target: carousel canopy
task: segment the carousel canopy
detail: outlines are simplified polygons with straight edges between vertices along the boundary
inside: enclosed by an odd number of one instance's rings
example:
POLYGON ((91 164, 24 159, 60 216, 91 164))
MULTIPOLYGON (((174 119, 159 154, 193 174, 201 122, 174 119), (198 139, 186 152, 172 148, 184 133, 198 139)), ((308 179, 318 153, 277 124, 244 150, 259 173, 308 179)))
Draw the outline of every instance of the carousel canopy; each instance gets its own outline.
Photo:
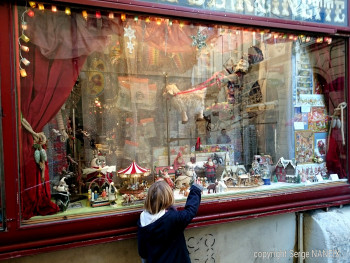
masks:
POLYGON ((133 161, 130 166, 124 169, 118 171, 118 174, 132 175, 135 174, 143 174, 150 171, 148 170, 150 169, 143 168, 138 165, 137 165, 135 161, 133 161))

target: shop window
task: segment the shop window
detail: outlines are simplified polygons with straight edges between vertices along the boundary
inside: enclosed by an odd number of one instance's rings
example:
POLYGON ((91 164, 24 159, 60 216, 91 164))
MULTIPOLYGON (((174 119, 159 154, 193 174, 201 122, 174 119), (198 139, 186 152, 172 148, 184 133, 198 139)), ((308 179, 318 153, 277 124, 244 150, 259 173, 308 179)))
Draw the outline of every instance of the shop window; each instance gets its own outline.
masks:
POLYGON ((19 85, 21 120, 21 195, 23 224, 28 224, 123 212, 141 208, 148 187, 156 180, 166 180, 172 185, 177 202, 184 202, 189 186, 193 181, 204 185, 203 202, 245 196, 321 189, 337 185, 347 184, 347 99, 345 89, 345 39, 277 31, 267 28, 248 28, 232 25, 211 24, 142 14, 125 13, 114 10, 97 10, 48 4, 35 4, 31 7, 18 6, 19 44, 21 81, 19 85))

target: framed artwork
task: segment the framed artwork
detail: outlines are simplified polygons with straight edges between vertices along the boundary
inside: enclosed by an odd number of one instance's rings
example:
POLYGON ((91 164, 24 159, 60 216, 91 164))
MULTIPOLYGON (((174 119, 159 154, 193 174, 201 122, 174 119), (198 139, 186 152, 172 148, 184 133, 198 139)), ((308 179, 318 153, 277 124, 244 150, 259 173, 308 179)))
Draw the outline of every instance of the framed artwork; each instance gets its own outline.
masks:
POLYGON ((312 162, 312 161, 314 154, 314 133, 310 131, 296 131, 295 134, 295 158, 298 163, 307 163, 312 162))
POLYGON ((302 112, 301 107, 295 107, 294 110, 294 126, 295 130, 308 130, 308 113, 302 112))
POLYGON ((316 132, 324 132, 328 131, 329 126, 328 128, 329 118, 327 114, 326 115, 325 107, 311 107, 311 110, 308 115, 308 129, 313 131, 316 132))
POLYGON ((324 132, 319 132, 321 133, 314 133, 314 152, 315 156, 317 156, 322 157, 325 161, 326 155, 327 143, 327 139, 328 133, 324 132))

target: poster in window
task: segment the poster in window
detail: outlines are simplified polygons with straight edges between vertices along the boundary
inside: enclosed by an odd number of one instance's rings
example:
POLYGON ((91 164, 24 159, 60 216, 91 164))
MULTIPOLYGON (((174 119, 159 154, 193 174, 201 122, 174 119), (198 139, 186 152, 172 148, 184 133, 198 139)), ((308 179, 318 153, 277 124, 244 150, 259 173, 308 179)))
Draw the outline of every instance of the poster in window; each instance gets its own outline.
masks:
POLYGON ((307 163, 312 162, 313 157, 314 153, 314 133, 310 131, 296 131, 295 134, 295 158, 298 163, 307 163))
POLYGON ((118 78, 119 86, 119 90, 116 105, 119 109, 126 111, 131 111, 131 100, 130 87, 130 83, 128 82, 128 78, 120 77, 118 78))
POLYGON ((324 132, 319 132, 321 133, 315 133, 314 136, 315 147, 314 150, 315 157, 322 157, 324 160, 324 162, 326 157, 327 141, 327 137, 328 133, 324 132))
POLYGON ((329 119, 328 115, 326 114, 325 107, 312 107, 310 112, 308 114, 308 124, 309 130, 311 130, 315 132, 326 132, 328 131, 328 127, 329 119))

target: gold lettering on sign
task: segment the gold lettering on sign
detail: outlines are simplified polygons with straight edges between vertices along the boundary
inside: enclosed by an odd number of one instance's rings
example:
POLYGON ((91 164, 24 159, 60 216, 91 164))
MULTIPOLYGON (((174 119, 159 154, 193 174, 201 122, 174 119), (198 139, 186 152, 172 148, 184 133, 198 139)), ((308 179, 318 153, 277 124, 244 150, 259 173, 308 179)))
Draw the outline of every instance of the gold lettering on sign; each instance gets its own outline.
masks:
POLYGON ((297 1, 293 0, 288 0, 288 3, 290 8, 292 12, 293 17, 294 16, 297 16, 298 14, 298 7, 299 5, 297 1))
POLYGON ((312 4, 315 11, 315 20, 321 20, 321 16, 320 15, 322 4, 322 0, 312 0, 312 4))
POLYGON ((339 0, 335 0, 335 15, 334 22, 339 22, 341 23, 345 21, 345 14, 341 12, 345 9, 345 5, 344 2, 339 0))
POLYGON ((161 0, 164 1, 174 3, 178 3, 178 0, 161 0))
POLYGON ((226 0, 218 0, 220 1, 214 0, 209 0, 208 5, 208 7, 214 7, 218 9, 225 9, 226 5, 226 0))
POLYGON ((188 3, 191 5, 195 5, 200 6, 204 4, 205 0, 188 0, 188 3))
POLYGON ((279 6, 279 0, 273 0, 272 3, 272 13, 275 15, 280 15, 279 6))
POLYGON ((309 19, 312 18, 312 7, 311 9, 313 2, 312 4, 312 0, 302 0, 301 13, 301 17, 305 19, 309 19))
POLYGON ((288 10, 288 0, 283 0, 282 7, 283 7, 282 11, 282 15, 285 16, 289 16, 290 14, 288 10))
POLYGON ((334 8, 334 4, 333 0, 324 0, 324 6, 326 15, 325 20, 325 21, 330 22, 331 22, 331 13, 333 6, 334 8))
POLYGON ((242 12, 244 11, 244 6, 245 6, 246 7, 246 11, 251 12, 255 11, 254 10, 254 8, 251 2, 251 0, 237 0, 237 5, 236 9, 238 12, 242 12), (243 7, 243 3, 244 5, 243 7))
POLYGON ((265 7, 266 1, 264 0, 256 0, 255 3, 256 11, 260 12, 264 14, 266 14, 266 12, 267 12, 265 7))

